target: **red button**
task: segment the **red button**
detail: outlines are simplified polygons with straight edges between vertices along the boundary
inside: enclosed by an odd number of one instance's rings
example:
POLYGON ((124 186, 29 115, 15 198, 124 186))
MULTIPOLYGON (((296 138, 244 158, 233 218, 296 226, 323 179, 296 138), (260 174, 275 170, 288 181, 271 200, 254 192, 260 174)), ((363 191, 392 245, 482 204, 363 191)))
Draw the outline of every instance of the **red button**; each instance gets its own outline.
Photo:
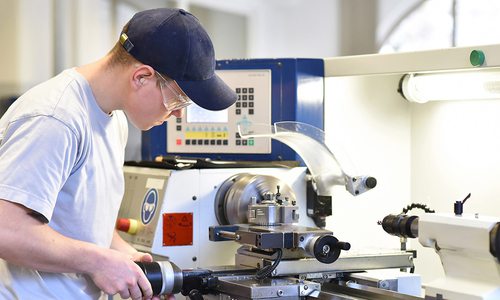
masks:
POLYGON ((177 139, 176 142, 177 145, 182 145, 182 140, 181 139, 177 139))
POLYGON ((122 231, 131 234, 131 235, 135 235, 139 230, 141 228, 139 223, 136 219, 120 218, 119 218, 116 223, 116 224, 115 228, 120 231, 122 231))
POLYGON ((127 232, 129 230, 130 226, 130 219, 123 218, 119 218, 116 223, 116 229, 120 231, 127 232))

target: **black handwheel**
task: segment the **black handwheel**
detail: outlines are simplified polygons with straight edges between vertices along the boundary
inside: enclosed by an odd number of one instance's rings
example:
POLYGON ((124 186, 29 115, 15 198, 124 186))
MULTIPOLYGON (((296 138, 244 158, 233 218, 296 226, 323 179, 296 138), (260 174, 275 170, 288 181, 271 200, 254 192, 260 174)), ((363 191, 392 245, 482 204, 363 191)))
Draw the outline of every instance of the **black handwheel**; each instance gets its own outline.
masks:
POLYGON ((325 235, 317 239, 314 245, 314 255, 317 260, 323 263, 329 264, 334 262, 339 258, 341 250, 350 250, 350 244, 345 242, 339 242, 339 240, 333 236, 329 235, 325 235))

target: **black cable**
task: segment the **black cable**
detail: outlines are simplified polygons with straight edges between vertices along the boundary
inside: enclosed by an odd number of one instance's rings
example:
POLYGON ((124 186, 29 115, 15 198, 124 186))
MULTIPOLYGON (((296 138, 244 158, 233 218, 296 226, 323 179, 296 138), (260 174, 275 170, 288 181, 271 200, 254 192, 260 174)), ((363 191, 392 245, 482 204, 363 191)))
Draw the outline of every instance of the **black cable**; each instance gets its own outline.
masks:
POLYGON ((276 268, 280 262, 282 258, 283 253, 282 249, 278 249, 280 248, 276 249, 277 257, 275 260, 272 265, 269 265, 257 271, 256 276, 257 279, 263 279, 269 277, 276 268))
MULTIPOLYGON (((424 210, 425 213, 435 213, 435 211, 431 209, 424 204, 417 203, 413 203, 404 208, 403 210, 403 214, 405 214, 409 211, 415 208, 421 209, 424 210)), ((415 271, 415 266, 412 266, 408 272, 413 274, 415 271)), ((404 248, 406 248, 406 242, 404 242, 404 248)), ((402 244, 403 246, 403 243, 402 244)))
POLYGON ((416 208, 424 210, 427 213, 435 213, 435 211, 427 207, 427 205, 423 204, 415 203, 413 203, 407 206, 407 207, 403 209, 403 214, 405 214, 410 210, 416 208))

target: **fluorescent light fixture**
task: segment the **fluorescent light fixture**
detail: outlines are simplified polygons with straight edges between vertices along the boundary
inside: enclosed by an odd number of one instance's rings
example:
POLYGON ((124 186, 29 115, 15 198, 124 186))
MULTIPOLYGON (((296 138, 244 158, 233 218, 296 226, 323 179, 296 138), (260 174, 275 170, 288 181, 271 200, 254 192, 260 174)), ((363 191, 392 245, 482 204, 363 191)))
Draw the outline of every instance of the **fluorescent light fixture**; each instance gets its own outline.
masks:
POLYGON ((494 99, 500 99, 500 69, 492 69, 488 70, 483 69, 464 72, 459 71, 455 72, 429 73, 405 74, 400 83, 400 90, 405 99, 411 102, 424 103, 429 101, 452 100, 494 99))

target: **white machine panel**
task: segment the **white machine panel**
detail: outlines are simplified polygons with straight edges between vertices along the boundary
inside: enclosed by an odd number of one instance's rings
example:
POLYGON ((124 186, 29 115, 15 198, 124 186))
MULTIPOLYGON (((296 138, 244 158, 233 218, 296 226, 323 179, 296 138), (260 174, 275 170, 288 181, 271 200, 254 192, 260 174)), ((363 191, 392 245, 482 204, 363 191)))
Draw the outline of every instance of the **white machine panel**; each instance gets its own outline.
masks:
POLYGON ((175 262, 180 268, 192 268, 234 264, 234 258, 236 251, 241 245, 233 241, 221 242, 213 242, 209 240, 209 227, 219 225, 215 214, 214 203, 219 187, 228 179, 237 174, 245 173, 274 176, 293 190, 299 207, 299 224, 304 226, 315 227, 313 220, 306 216, 306 167, 288 168, 207 169, 169 170, 126 166, 124 170, 126 181, 126 194, 119 212, 119 218, 125 218, 141 220, 144 211, 148 209, 155 212, 149 215, 150 223, 145 225, 141 224, 137 233, 133 235, 121 233, 122 237, 133 245, 137 249, 151 253, 161 260, 168 259, 175 262), (147 199, 151 189, 151 180, 156 183, 163 182, 164 186, 158 188, 158 198, 154 205, 147 199), (180 216, 178 222, 180 227, 172 231, 167 223, 171 216, 180 216), (182 242, 181 234, 190 236, 182 242), (168 244, 171 242, 178 243, 175 245, 168 244), (187 221, 181 221, 186 217, 187 221))
POLYGON ((231 87, 237 92, 238 100, 234 105, 225 110, 215 112, 206 110, 194 104, 187 107, 184 116, 167 121, 167 153, 252 153, 267 154, 271 153, 271 139, 241 139, 238 134, 238 125, 247 126, 253 123, 271 124, 271 70, 217 70, 216 73, 231 87))

